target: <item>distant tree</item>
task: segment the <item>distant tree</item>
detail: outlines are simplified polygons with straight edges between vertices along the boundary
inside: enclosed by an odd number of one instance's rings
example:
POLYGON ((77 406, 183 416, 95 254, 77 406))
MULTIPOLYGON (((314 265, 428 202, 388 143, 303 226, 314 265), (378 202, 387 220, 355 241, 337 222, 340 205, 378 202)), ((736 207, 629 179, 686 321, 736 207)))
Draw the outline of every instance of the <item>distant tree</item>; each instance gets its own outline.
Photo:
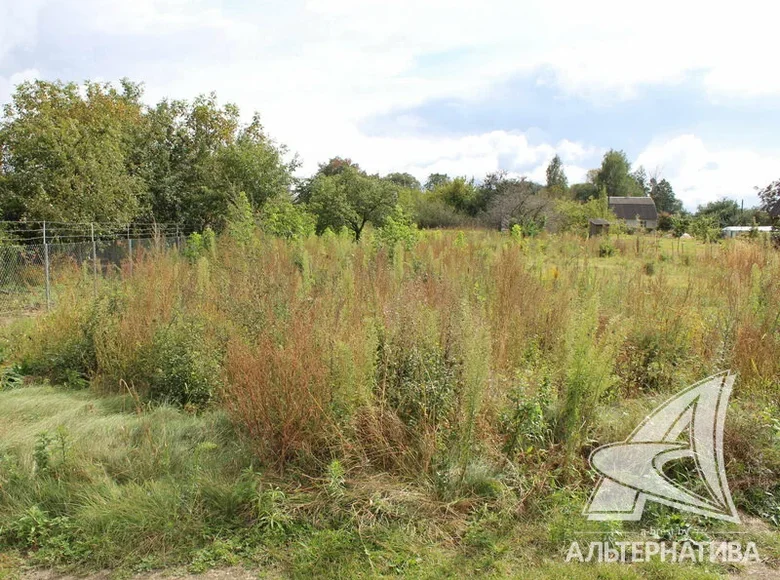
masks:
POLYGON ((721 232, 721 227, 715 214, 697 214, 691 221, 688 228, 689 233, 702 242, 708 243, 716 241, 720 238, 721 232))
POLYGON ((423 189, 420 183, 413 175, 407 173, 399 173, 397 172, 388 174, 383 178, 389 181, 400 187, 408 189, 419 190, 423 189))
POLYGON ((546 170, 546 186, 549 192, 555 196, 561 196, 568 188, 568 182, 564 170, 561 158, 556 154, 549 164, 546 170))
POLYGON ((690 215, 683 213, 679 213, 671 216, 671 229, 675 237, 679 237, 688 232, 691 223, 691 219, 690 215))
POLYGON ((759 191, 759 196, 762 202, 761 208, 769 214, 773 219, 777 220, 780 216, 780 179, 771 183, 759 191))
POLYGON ((445 184, 449 183, 451 179, 447 174, 437 173, 433 173, 429 175, 424 187, 428 191, 432 191, 438 187, 445 184))
POLYGON ((724 198, 699 206, 696 213, 696 217, 712 217, 719 226, 721 228, 729 226, 734 226, 741 225, 742 221, 742 211, 739 204, 734 200, 724 198))
POLYGON ((674 214, 682 211, 683 207, 682 202, 676 198, 675 194, 671 185, 666 179, 657 180, 654 176, 649 182, 649 193, 655 203, 656 207, 659 212, 665 212, 669 214, 674 214))
POLYGON ((353 162, 350 158, 342 158, 337 156, 330 159, 328 162, 319 164, 318 168, 317 175, 330 176, 341 174, 345 169, 350 168, 354 169, 360 173, 364 173, 358 164, 353 162))
POLYGON ((600 191, 598 187, 592 183, 580 183, 578 184, 574 184, 569 188, 569 192, 573 200, 584 202, 594 198, 598 198, 600 191))
POLYGON ((482 212, 490 211, 490 209, 496 207, 496 201, 504 197, 509 194, 514 195, 521 191, 534 195, 539 194, 543 187, 539 184, 528 180, 524 177, 519 178, 509 177, 505 170, 501 170, 487 175, 479 186, 472 215, 482 212))
POLYGON ((479 211, 478 202, 479 197, 478 192, 473 180, 468 180, 464 177, 459 177, 441 184, 434 189, 433 193, 443 201, 457 211, 469 215, 474 215, 479 211))
POLYGON ((611 150, 604 155, 601 167, 595 177, 595 184, 599 189, 604 188, 609 196, 639 196, 644 194, 642 186, 637 180, 635 176, 630 173, 630 164, 624 152, 622 151, 611 150))
POLYGON ((545 225, 550 204, 549 198, 540 194, 541 186, 524 178, 514 179, 507 179, 502 173, 491 175, 487 181, 491 182, 490 194, 483 197, 485 205, 484 220, 488 226, 503 230, 511 228, 515 224, 520 225, 523 230, 538 231, 545 225))
POLYGON ((390 182, 365 175, 354 166, 348 166, 335 175, 320 175, 313 181, 309 207, 317 219, 317 229, 320 233, 329 227, 336 230, 346 226, 353 232, 355 239, 359 240, 365 227, 369 223, 380 227, 396 205, 398 196, 397 186, 390 182))

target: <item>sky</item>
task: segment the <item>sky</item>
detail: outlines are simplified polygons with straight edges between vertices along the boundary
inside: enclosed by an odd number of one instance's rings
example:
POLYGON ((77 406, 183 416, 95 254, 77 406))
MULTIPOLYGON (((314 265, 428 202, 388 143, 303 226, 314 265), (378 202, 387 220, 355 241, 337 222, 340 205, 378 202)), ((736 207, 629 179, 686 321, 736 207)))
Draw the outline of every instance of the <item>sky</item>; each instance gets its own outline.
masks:
POLYGON ((215 90, 221 102, 237 103, 247 121, 258 110, 269 134, 301 157, 301 174, 311 174, 319 164, 336 155, 351 158, 369 172, 409 171, 422 181, 432 172, 480 177, 499 169, 543 182, 545 168, 555 154, 561 155, 570 184, 584 180, 587 170, 598 166, 604 153, 611 148, 624 150, 635 166, 669 181, 688 209, 726 196, 751 205, 758 203, 756 189, 780 177, 780 76, 777 71, 776 26, 780 5, 767 1, 744 0, 737 5, 715 1, 682 0, 627 3, 621 0, 559 1, 363 0, 0 0, 0 102, 7 102, 15 85, 27 79, 115 81, 123 77, 145 83, 145 100, 151 104, 165 97, 186 99, 215 90))

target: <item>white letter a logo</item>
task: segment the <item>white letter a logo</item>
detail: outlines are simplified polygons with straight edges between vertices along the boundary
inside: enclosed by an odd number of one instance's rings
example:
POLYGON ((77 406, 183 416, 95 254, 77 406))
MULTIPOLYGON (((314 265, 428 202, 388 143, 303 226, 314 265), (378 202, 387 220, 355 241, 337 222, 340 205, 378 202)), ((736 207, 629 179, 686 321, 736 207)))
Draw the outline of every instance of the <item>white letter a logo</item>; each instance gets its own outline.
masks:
POLYGON ((725 476, 723 461, 723 430, 728 401, 735 377, 727 371, 693 385, 655 409, 624 443, 609 444, 598 448, 591 454, 590 463, 601 475, 584 513, 592 520, 639 520, 643 512, 645 501, 649 499, 679 509, 732 522, 739 523, 725 476), (702 488, 698 493, 683 487, 666 476, 662 469, 668 461, 690 458, 694 461, 702 488))

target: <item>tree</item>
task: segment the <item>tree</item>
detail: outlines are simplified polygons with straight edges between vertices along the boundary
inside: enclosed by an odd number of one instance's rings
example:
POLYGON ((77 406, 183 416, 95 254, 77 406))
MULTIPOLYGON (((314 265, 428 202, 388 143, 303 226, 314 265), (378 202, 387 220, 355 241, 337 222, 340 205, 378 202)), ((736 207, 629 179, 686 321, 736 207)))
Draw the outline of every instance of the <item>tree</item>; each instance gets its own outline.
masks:
POLYGON ((702 206, 699 206, 696 213, 696 217, 711 217, 720 228, 739 225, 751 225, 749 224, 742 224, 742 211, 739 204, 735 201, 730 199, 722 198, 722 199, 708 203, 702 206))
POLYGON ((451 179, 447 174, 437 173, 433 173, 429 175, 424 187, 428 191, 432 191, 438 187, 445 184, 449 183, 451 179))
POLYGON ((715 214, 701 214, 693 218, 689 225, 688 229, 689 233, 699 240, 706 243, 717 241, 721 233, 721 227, 715 214))
POLYGON ((162 101, 147 113, 144 138, 140 142, 140 170, 148 187, 147 217, 158 221, 182 223, 197 230, 208 224, 222 227, 230 200, 239 192, 244 192, 253 211, 257 211, 266 200, 288 192, 293 182, 292 174, 298 163, 296 158, 286 161, 287 149, 277 144, 266 135, 257 113, 248 125, 241 127, 238 109, 232 105, 219 106, 215 94, 197 97, 191 104, 184 101, 162 101))
POLYGON ((490 183, 488 196, 483 192, 483 199, 486 206, 485 211, 485 220, 489 226, 504 230, 518 224, 524 229, 540 230, 546 222, 549 199, 540 194, 541 186, 524 178, 516 179, 507 179, 503 173, 489 175, 485 182, 490 183))
POLYGON ((73 83, 39 81, 22 83, 17 87, 10 104, 5 105, 0 126, 0 150, 2 154, 2 177, 0 202, 4 220, 20 220, 127 222, 136 215, 144 183, 129 165, 129 155, 134 136, 141 121, 140 86, 124 81, 119 91, 109 84, 85 83, 82 89, 73 83))
POLYGON ((654 202, 659 213, 664 212, 670 214, 680 213, 683 209, 682 202, 677 199, 670 183, 665 178, 658 181, 656 177, 652 177, 649 182, 649 192, 654 202))
POLYGON ((279 195, 265 202, 259 216, 259 222, 262 229, 268 234, 289 239, 305 238, 315 233, 316 219, 303 205, 294 203, 288 195, 279 195))
POLYGON ((597 186, 591 183, 579 183, 571 186, 569 192, 573 200, 584 202, 599 197, 600 190, 597 186))
POLYGON ((560 157, 556 154, 549 164, 546 170, 546 186, 551 195, 556 196, 561 196, 568 188, 568 183, 560 157))
POLYGON ((408 173, 401 173, 395 172, 387 175, 383 178, 402 188, 410 189, 420 191, 422 187, 419 181, 412 175, 408 173))
POLYGON ((317 229, 320 233, 329 227, 337 230, 345 226, 352 230, 356 240, 360 239, 365 226, 369 223, 380 227, 396 205, 398 195, 397 188, 393 183, 363 174, 352 165, 335 175, 320 175, 313 181, 310 205, 310 209, 317 218, 317 229))
POLYGON ((358 164, 353 162, 350 158, 342 158, 337 156, 332 158, 326 163, 319 164, 317 175, 330 176, 338 175, 345 171, 347 168, 351 168, 360 173, 366 173, 361 170, 358 164))
POLYGON ((780 216, 780 179, 771 183, 759 191, 759 196, 762 202, 762 209, 768 213, 773 219, 777 220, 780 216))
POLYGON ((612 197, 631 196, 638 196, 643 195, 642 185, 638 182, 635 176, 630 173, 630 164, 624 151, 609 150, 604 156, 601 167, 595 177, 595 184, 599 189, 606 188, 607 195, 612 197))
POLYGON ((438 186, 432 193, 457 211, 469 215, 475 215, 478 210, 478 193, 473 180, 468 180, 464 177, 459 177, 438 186))

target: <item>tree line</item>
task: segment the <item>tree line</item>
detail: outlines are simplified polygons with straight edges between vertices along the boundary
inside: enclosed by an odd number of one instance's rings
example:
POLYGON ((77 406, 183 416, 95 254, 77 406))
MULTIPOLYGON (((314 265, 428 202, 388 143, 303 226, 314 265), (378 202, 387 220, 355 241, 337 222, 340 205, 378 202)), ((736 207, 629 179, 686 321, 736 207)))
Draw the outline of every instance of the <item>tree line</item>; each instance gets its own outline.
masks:
POLYGON ((562 161, 557 155, 549 163, 544 184, 498 171, 480 179, 434 173, 423 184, 410 173, 369 174, 351 159, 336 157, 320 165, 313 176, 296 179, 299 160, 265 132, 258 113, 242 124, 239 109, 233 104, 220 105, 215 94, 201 95, 190 101, 164 99, 152 106, 143 104, 143 85, 124 79, 117 85, 106 83, 25 82, 17 87, 0 120, 0 214, 2 221, 25 222, 175 223, 188 230, 223 229, 235 208, 261 216, 273 231, 290 237, 306 231, 347 230, 358 240, 368 224, 380 227, 388 222, 433 227, 485 227, 505 229, 516 226, 530 236, 544 228, 560 230, 585 228, 589 217, 610 217, 605 199, 610 196, 652 196, 660 215, 659 228, 678 232, 699 227, 771 224, 767 211, 772 202, 772 186, 762 192, 763 207, 745 209, 727 198, 702 206, 693 214, 687 213, 668 181, 659 175, 648 175, 642 166, 634 170, 624 151, 610 150, 604 155, 601 166, 588 172, 586 182, 569 184, 562 161))

